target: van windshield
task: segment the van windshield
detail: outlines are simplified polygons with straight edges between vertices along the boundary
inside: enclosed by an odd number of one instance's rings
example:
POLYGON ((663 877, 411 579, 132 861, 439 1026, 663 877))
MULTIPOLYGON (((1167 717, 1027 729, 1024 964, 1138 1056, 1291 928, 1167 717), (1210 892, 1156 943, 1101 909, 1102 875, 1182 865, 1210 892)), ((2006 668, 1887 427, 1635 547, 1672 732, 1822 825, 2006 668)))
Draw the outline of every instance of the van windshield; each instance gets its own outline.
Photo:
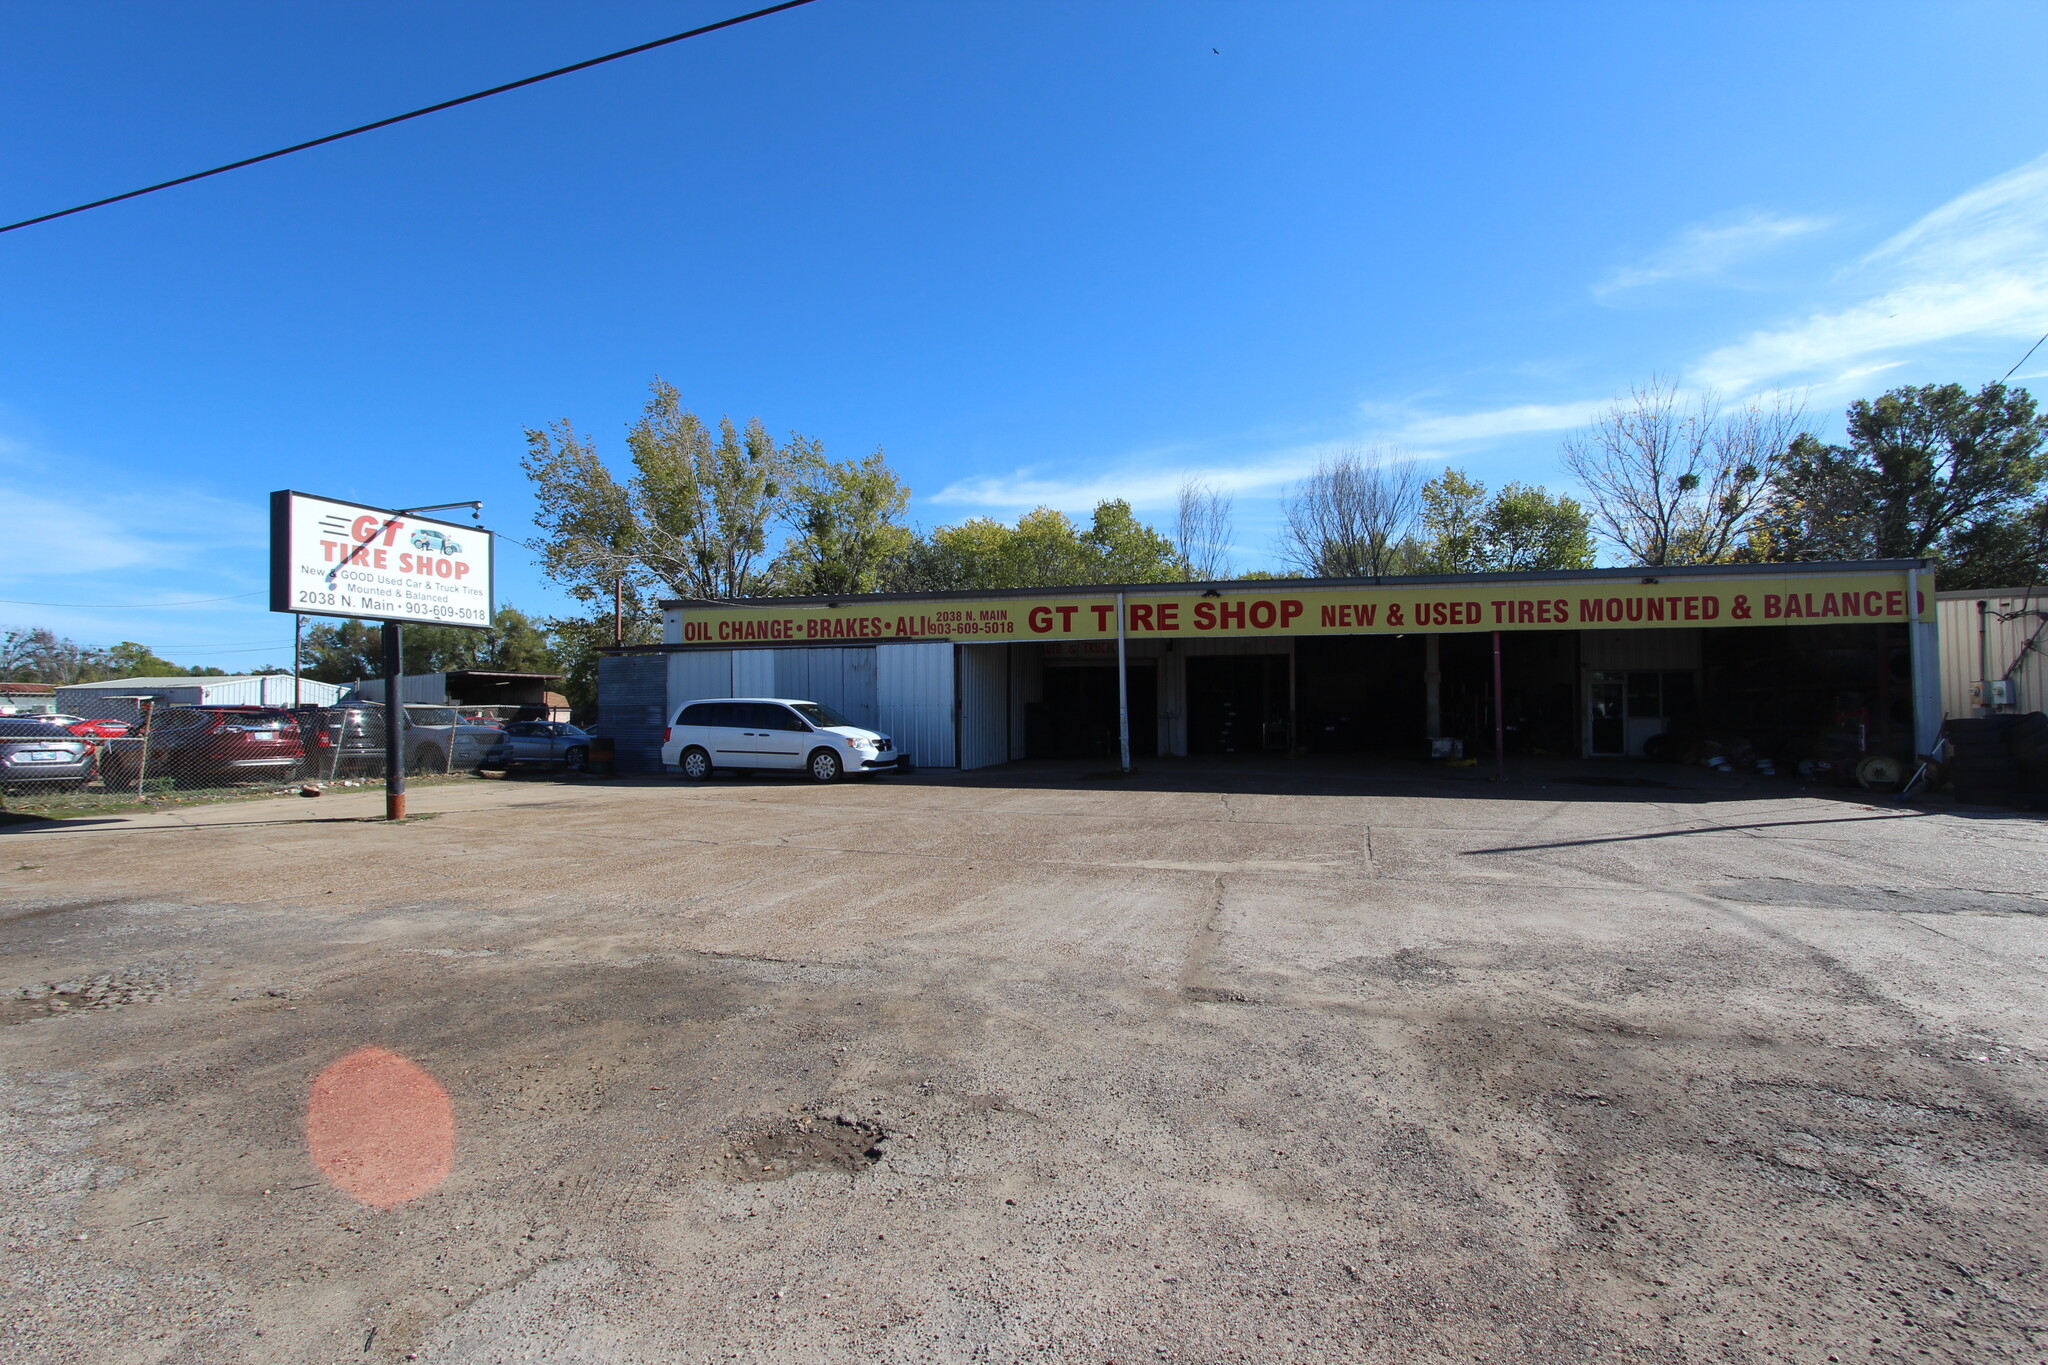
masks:
POLYGON ((821 727, 849 727, 855 724, 825 705, 812 702, 792 703, 792 708, 814 725, 821 727))

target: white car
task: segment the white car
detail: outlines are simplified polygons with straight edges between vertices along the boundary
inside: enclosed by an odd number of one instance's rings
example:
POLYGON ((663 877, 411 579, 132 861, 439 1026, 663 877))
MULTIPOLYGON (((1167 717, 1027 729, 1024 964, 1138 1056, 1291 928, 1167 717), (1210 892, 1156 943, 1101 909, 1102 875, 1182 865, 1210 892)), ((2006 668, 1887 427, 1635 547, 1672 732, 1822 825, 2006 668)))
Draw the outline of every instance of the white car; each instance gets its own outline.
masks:
POLYGON ((844 774, 909 770, 908 758, 894 750, 890 737, 855 725, 820 703, 793 698, 703 699, 682 706, 664 737, 663 762, 690 780, 709 780, 715 769, 805 772, 817 782, 837 782, 844 774))

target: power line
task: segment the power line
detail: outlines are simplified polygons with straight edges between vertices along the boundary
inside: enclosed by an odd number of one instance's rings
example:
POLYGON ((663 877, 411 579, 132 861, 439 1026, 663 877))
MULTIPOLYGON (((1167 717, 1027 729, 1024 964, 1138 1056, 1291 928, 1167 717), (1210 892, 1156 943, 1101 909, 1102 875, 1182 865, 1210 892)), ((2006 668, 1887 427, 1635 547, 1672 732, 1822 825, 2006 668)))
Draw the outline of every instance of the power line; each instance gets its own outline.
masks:
POLYGON ((744 23, 814 2, 810 0, 786 0, 778 4, 680 33, 336 133, 63 210, 0 226, 0 234, 130 199, 299 152, 510 91, 744 23))
POLYGON ((2034 353, 2044 342, 2048 342, 2048 333, 2044 333, 2043 337, 2038 339, 2012 368, 2007 371, 2000 381, 2002 383, 2009 379, 2034 353))
POLYGON ((0 599, 0 603, 12 605, 31 605, 45 607, 85 609, 143 610, 236 600, 265 595, 265 590, 221 597, 180 601, 137 604, 84 604, 28 601, 15 599, 0 599))

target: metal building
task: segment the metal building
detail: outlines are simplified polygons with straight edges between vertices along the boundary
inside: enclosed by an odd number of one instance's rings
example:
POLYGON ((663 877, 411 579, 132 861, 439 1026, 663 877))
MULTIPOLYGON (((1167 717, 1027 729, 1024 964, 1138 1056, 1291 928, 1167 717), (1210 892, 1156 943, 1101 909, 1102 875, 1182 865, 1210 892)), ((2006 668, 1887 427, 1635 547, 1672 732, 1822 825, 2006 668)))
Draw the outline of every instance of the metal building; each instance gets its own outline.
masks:
POLYGON ((281 674, 218 676, 140 677, 62 686, 55 690, 56 709, 62 713, 134 723, 141 717, 138 699, 147 698, 165 705, 256 705, 287 707, 295 704, 332 705, 344 691, 339 685, 281 674))
POLYGON ((1941 693, 1945 714, 1954 717, 1978 717, 2048 711, 2048 587, 2035 587, 1937 593, 1941 656, 1941 693))
POLYGON ((1907 758, 1930 747, 1942 719, 1931 575, 1921 560, 1331 580, 1294 579, 1059 588, 952 594, 664 603, 664 643, 607 649, 601 662, 598 731, 616 738, 622 766, 656 767, 664 729, 688 700, 774 695, 815 699, 887 732, 922 766, 977 768, 1024 758, 1118 759, 1122 756, 1356 753, 1400 757, 1507 752, 1595 758, 1661 756, 1699 735, 1720 735, 1758 754, 1792 759, 1826 747, 1907 758))

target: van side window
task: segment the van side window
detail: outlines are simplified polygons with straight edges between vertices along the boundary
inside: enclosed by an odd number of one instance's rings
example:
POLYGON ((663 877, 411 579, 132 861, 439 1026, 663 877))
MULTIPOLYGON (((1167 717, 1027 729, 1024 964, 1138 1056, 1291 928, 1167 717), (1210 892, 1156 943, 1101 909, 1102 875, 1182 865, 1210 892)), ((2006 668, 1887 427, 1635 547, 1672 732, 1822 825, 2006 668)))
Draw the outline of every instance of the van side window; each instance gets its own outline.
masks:
POLYGON ((717 713, 721 708, 715 703, 697 703, 684 708, 677 718, 676 725, 703 726, 715 726, 723 723, 717 713))
POLYGON ((756 714, 756 726, 764 731, 803 732, 809 729, 789 708, 771 704, 757 704, 751 708, 756 714))

